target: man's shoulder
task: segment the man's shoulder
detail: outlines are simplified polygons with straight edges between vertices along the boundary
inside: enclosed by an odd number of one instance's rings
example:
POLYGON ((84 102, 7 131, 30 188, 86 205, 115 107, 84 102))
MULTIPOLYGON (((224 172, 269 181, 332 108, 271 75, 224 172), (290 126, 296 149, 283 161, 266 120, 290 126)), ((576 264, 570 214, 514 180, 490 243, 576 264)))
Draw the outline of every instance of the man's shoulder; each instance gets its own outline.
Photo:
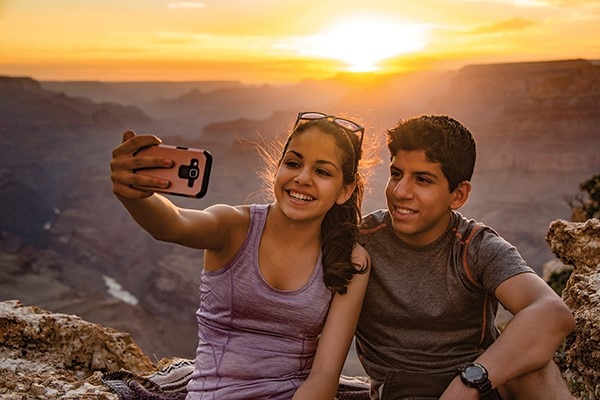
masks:
POLYGON ((458 212, 454 211, 453 214, 453 230, 458 238, 459 238, 463 241, 470 241, 473 237, 478 236, 483 234, 486 237, 491 235, 492 236, 499 237, 498 233, 491 227, 484 223, 471 218, 467 218, 458 212))
POLYGON ((360 234, 367 234, 371 233, 375 229, 379 229, 382 227, 386 226, 388 219, 389 221, 388 214, 389 216, 388 210, 384 209, 380 209, 371 212, 364 216, 360 225, 360 234))

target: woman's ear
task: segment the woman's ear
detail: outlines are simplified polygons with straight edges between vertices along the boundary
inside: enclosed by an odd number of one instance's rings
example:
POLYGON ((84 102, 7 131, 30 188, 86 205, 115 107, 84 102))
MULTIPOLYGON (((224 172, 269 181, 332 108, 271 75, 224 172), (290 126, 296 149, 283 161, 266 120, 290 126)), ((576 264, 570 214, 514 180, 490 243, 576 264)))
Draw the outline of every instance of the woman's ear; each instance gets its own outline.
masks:
POLYGON ((459 183, 452 193, 453 197, 450 205, 451 209, 455 210, 460 208, 465 205, 469 197, 470 192, 472 187, 470 181, 464 181, 459 183))
POLYGON ((345 203, 350 198, 356 187, 356 182, 353 182, 343 187, 336 201, 336 204, 341 205, 345 203))

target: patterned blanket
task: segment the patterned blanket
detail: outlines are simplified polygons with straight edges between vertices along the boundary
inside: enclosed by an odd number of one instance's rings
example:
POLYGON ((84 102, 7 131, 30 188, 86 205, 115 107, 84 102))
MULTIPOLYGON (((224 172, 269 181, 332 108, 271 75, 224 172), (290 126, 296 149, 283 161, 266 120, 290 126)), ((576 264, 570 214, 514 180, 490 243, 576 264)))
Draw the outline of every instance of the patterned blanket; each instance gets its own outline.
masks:
MULTIPOLYGON (((184 400, 187 395, 186 386, 194 369, 194 361, 187 359, 176 359, 170 364, 149 376, 141 376, 125 370, 109 372, 103 375, 103 382, 117 394, 121 400, 184 400)), ((353 377, 341 376, 336 400, 369 400, 369 385, 366 377, 353 377)))

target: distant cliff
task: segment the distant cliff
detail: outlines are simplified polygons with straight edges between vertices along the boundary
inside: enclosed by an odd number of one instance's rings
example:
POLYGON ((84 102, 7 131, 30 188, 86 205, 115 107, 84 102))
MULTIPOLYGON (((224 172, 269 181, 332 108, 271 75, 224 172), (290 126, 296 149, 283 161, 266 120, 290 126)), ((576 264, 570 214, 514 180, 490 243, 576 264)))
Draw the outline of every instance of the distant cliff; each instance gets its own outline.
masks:
POLYGON ((10 133, 14 130, 41 131, 59 132, 66 129, 73 130, 88 127, 103 127, 108 128, 115 127, 124 122, 146 125, 151 119, 140 110, 131 106, 125 106, 113 103, 95 103, 85 98, 68 96, 63 93, 57 93, 44 90, 39 82, 29 78, 13 78, 0 76, 0 132, 10 133))

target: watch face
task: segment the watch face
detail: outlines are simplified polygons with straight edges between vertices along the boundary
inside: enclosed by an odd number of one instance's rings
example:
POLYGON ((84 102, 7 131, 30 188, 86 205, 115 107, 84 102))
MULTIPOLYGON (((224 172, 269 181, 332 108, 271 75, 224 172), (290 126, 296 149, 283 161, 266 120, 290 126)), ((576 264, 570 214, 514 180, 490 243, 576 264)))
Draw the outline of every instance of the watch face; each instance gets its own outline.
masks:
POLYGON ((476 366, 469 366, 465 369, 464 374, 465 378, 472 382, 476 382, 484 378, 484 373, 482 369, 476 366))

